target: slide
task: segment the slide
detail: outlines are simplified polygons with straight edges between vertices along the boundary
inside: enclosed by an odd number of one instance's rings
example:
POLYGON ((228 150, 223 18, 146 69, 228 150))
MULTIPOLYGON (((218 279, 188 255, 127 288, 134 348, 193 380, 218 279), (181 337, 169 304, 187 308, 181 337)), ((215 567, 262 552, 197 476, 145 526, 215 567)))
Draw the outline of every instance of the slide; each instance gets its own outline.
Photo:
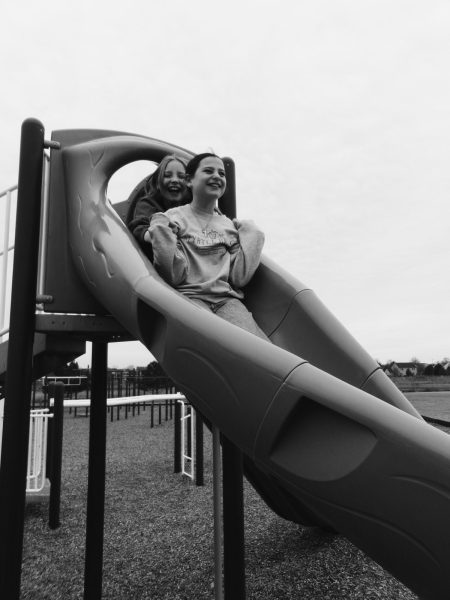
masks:
POLYGON ((426 423, 365 351, 309 289, 265 257, 246 293, 247 304, 273 343, 266 342, 201 309, 173 290, 159 277, 106 198, 107 181, 123 165, 139 159, 159 160, 164 154, 176 151, 189 157, 190 153, 166 143, 140 136, 110 135, 61 145, 65 195, 68 208, 69 243, 74 262, 85 286, 101 305, 136 338, 141 340, 198 410, 244 452, 246 473, 263 498, 279 514, 301 524, 331 528, 343 534, 422 598, 447 598, 450 580, 447 564, 450 548, 450 437, 426 423))

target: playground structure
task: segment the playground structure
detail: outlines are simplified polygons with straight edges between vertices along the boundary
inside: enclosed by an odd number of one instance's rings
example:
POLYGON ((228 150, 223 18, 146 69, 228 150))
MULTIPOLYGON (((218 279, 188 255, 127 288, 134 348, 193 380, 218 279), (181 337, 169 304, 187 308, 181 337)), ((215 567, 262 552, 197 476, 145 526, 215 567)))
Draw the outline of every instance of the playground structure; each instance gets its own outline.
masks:
MULTIPOLYGON (((259 494, 276 513, 299 524, 326 527, 342 533, 422 598, 447 598, 450 579, 445 565, 450 549, 448 536, 450 439, 426 423, 364 350, 306 287, 265 257, 246 293, 246 303, 273 344, 268 343, 198 308, 165 284, 139 249, 121 219, 124 207, 111 207, 106 198, 107 183, 116 170, 134 160, 146 159, 158 162, 165 154, 175 151, 189 159, 191 152, 151 138, 111 131, 67 130, 53 132, 52 142, 45 142, 42 123, 29 119, 23 126, 17 219, 28 244, 16 249, 23 273, 14 276, 6 386, 5 425, 0 485, 1 512, 0 535, 15 551, 1 551, 1 584, 10 586, 18 597, 23 519, 20 497, 22 483, 11 467, 12 455, 22 456, 22 471, 27 444, 23 426, 32 377, 33 333, 51 338, 53 359, 80 354, 86 338, 93 341, 93 374, 85 583, 86 597, 101 598, 101 577, 97 568, 102 551, 104 481, 99 483, 98 473, 104 472, 107 343, 134 338, 145 344, 196 409, 221 431, 226 445, 235 449, 236 463, 242 450, 245 473, 259 494), (40 207, 44 146, 51 148, 48 178, 40 207), (38 255, 41 259, 42 289, 39 298, 45 311, 35 314, 38 255), (38 253, 40 214, 45 215, 40 231, 41 249, 38 253)), ((225 159, 229 191, 221 201, 221 210, 235 217, 233 162, 225 159)))

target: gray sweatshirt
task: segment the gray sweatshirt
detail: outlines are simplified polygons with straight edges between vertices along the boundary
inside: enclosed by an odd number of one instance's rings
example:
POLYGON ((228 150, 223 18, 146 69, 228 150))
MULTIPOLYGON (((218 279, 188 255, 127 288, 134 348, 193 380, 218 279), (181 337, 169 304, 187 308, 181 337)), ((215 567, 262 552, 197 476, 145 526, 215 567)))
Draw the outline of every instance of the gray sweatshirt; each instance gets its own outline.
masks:
POLYGON ((165 281, 187 296, 214 303, 224 300, 228 297, 243 298, 242 287, 248 283, 259 264, 265 235, 250 221, 233 221, 217 211, 213 216, 192 209, 190 204, 170 209, 164 213, 156 213, 152 218, 149 231, 154 254, 154 266, 165 281))

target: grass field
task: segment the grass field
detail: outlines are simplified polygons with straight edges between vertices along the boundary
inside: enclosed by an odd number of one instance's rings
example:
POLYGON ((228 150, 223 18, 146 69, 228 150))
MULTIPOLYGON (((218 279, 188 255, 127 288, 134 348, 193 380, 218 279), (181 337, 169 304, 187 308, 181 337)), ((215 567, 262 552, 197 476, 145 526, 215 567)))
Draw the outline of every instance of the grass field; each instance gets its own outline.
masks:
POLYGON ((422 392, 413 392, 405 393, 405 395, 415 407, 423 416, 441 420, 446 422, 450 422, 450 391, 446 391, 422 392))
MULTIPOLYGON (((173 473, 172 437, 174 425, 169 421, 150 430, 147 410, 138 417, 108 423, 103 599, 108 600, 146 599, 157 600, 184 600, 213 599, 214 591, 211 435, 205 431, 205 487, 197 487, 191 482, 173 473)), ((411 600, 417 597, 341 536, 328 534, 314 529, 304 529, 280 518, 270 511, 249 485, 245 484, 246 579, 248 600, 339 600, 374 599, 411 600)), ((48 503, 27 504, 25 528, 22 599, 83 599, 86 493, 89 419, 65 415, 61 524, 57 531, 48 530, 48 503)))

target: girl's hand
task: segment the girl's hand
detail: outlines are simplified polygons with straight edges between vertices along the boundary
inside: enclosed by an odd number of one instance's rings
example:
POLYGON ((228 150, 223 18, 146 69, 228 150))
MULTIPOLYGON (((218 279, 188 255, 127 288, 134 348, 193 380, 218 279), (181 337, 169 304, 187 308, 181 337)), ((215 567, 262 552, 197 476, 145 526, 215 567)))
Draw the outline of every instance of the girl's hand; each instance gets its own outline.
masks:
POLYGON ((258 230, 258 228, 254 222, 253 220, 239 220, 236 218, 232 220, 235 226, 238 231, 241 229, 249 230, 258 230))
POLYGON ((179 228, 178 224, 170 220, 168 216, 164 213, 156 213, 152 216, 150 228, 151 226, 156 225, 167 227, 171 229, 174 234, 178 237, 179 232, 179 228))

